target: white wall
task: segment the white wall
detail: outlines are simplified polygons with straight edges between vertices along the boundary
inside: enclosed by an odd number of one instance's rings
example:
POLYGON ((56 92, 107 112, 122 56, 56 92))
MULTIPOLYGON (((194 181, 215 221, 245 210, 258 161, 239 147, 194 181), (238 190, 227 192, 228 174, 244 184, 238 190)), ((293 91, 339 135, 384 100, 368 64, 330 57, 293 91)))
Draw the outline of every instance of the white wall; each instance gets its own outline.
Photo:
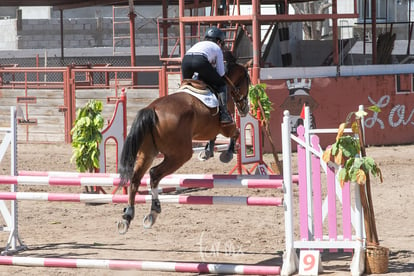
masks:
POLYGON ((50 19, 51 17, 51 7, 42 7, 24 6, 26 7, 22 7, 18 8, 22 11, 22 19, 50 19))
POLYGON ((0 33, 2 34, 0 37, 0 49, 2 49, 17 50, 18 46, 17 40, 16 38, 17 28, 16 19, 3 19, 5 20, 0 20, 0 33))

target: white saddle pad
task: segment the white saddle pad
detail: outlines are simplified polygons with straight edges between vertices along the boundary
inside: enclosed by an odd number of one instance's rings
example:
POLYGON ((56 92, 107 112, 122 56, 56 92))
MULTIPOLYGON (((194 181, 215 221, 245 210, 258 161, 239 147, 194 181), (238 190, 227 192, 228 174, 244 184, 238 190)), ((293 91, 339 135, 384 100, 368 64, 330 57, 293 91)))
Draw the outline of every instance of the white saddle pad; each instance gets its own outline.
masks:
POLYGON ((197 98, 210 108, 214 108, 218 106, 219 105, 218 100, 214 93, 213 93, 209 90, 207 90, 208 92, 204 94, 202 94, 196 93, 187 88, 183 88, 176 92, 184 92, 192 95, 197 98))

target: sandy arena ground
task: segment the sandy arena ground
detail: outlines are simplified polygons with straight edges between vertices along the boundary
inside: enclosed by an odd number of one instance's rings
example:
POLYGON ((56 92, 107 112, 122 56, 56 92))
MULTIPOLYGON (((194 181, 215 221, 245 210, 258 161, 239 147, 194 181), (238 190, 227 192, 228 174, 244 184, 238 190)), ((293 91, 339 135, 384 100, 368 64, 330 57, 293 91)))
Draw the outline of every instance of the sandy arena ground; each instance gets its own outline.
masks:
MULTIPOLYGON (((148 211, 149 205, 137 205, 136 216, 127 234, 119 235, 115 224, 120 218, 125 204, 88 205, 81 203, 68 203, 21 201, 19 205, 19 236, 29 249, 20 253, 16 256, 78 258, 93 259, 120 259, 170 261, 225 262, 243 264, 264 264, 281 265, 284 246, 284 221, 282 208, 273 207, 205 206, 163 204, 163 211, 152 229, 143 229, 141 222, 142 218, 148 211)), ((384 177, 384 183, 380 184, 376 179, 372 181, 373 197, 378 231, 381 245, 390 248, 389 271, 387 275, 400 276, 414 275, 414 179, 413 174, 414 146, 369 147, 366 152, 380 164, 384 177)), ((37 171, 76 171, 75 166, 70 163, 71 146, 63 144, 18 144, 18 169, 37 171)), ((115 271, 96 269, 43 268, 0 266, 0 275, 171 275, 171 273, 124 271, 115 271)), ((217 156, 203 163, 195 157, 176 173, 226 174, 236 165, 235 160, 228 164, 221 164, 217 156)), ((345 254, 333 254, 323 253, 322 260, 325 275, 349 275, 350 256, 345 254)), ((280 191, 268 190, 249 190, 222 189, 213 191, 198 190, 194 194, 227 195, 254 195, 259 196, 282 195, 280 191)), ((32 187, 25 186, 18 191, 69 192, 82 193, 81 187, 32 187)), ((9 174, 10 170, 9 160, 6 156, 0 164, 0 174, 9 174)), ((1 233, 0 240, 2 246, 7 245, 8 233, 1 233)), ((265 161, 269 164, 273 159, 272 155, 265 155, 265 161)), ((9 191, 9 186, 2 186, 2 191, 9 191)))

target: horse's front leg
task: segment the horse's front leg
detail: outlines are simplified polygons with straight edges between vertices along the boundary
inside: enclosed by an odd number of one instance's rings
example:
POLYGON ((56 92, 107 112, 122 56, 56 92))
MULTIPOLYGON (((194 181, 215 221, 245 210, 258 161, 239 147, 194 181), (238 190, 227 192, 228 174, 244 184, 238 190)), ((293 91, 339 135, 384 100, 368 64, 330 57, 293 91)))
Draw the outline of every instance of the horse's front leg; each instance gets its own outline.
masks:
POLYGON ((213 139, 208 142, 207 143, 204 150, 199 153, 199 160, 201 161, 205 161, 209 159, 214 156, 215 140, 217 139, 213 139))
POLYGON ((221 153, 220 156, 220 161, 224 163, 228 163, 233 159, 233 155, 235 152, 235 145, 237 140, 239 136, 239 133, 236 129, 236 134, 230 138, 229 146, 228 146, 227 150, 221 153))
POLYGON ((234 138, 230 138, 229 146, 228 146, 227 150, 222 152, 220 155, 220 161, 224 163, 228 163, 233 159, 233 155, 235 152, 235 140, 234 138))

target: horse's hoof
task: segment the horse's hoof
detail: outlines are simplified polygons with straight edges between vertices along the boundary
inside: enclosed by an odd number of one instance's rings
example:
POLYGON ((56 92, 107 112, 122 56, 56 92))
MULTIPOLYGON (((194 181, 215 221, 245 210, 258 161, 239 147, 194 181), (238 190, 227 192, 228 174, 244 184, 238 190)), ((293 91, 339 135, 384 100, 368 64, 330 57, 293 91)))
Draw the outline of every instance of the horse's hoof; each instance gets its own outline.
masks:
POLYGON ((233 158, 233 153, 223 152, 220 155, 220 161, 224 163, 229 163, 233 158))
POLYGON ((129 223, 128 221, 124 219, 125 220, 120 221, 119 220, 117 224, 118 232, 118 233, 122 235, 126 233, 127 232, 129 227, 129 223))
POLYGON ((201 161, 205 161, 209 159, 214 156, 214 153, 210 152, 212 151, 207 150, 203 150, 202 152, 201 150, 198 156, 198 159, 201 161))
POLYGON ((155 219, 153 215, 151 214, 147 215, 146 215, 143 220, 143 227, 146 229, 150 229, 155 222, 155 219))
POLYGON ((145 229, 149 229, 155 224, 157 217, 159 213, 154 211, 151 211, 150 214, 146 215, 143 220, 143 225, 145 229))

